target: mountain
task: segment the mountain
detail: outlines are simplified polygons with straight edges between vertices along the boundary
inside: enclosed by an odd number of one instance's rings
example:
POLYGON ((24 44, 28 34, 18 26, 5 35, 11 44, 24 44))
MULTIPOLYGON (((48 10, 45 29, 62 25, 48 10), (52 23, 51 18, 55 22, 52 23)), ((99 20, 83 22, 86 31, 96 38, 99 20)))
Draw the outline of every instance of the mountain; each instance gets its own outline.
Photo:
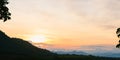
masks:
POLYGON ((5 57, 10 58, 14 59, 12 58, 26 57, 33 57, 34 58, 41 57, 45 56, 43 57, 48 56, 46 57, 51 56, 49 57, 56 55, 56 54, 49 51, 45 49, 38 48, 34 46, 28 42, 22 39, 18 38, 12 38, 6 35, 4 32, 0 31, 0 59, 2 57, 6 58, 5 57))
MULTIPOLYGON (((22 39, 18 38, 12 38, 6 35, 4 32, 0 31, 0 60, 120 60, 120 58, 112 58, 100 57, 89 55, 75 55, 79 53, 80 54, 87 54, 83 52, 80 52, 76 51, 68 52, 65 54, 57 54, 45 49, 39 48, 38 48, 34 46, 28 42, 22 39)), ((61 53, 60 51, 59 53, 61 53)))
POLYGON ((120 57, 120 53, 109 52, 105 52, 103 53, 95 53, 91 55, 97 56, 108 57, 118 57, 119 58, 120 57))
POLYGON ((70 54, 73 55, 71 54, 80 55, 88 55, 90 54, 80 51, 52 51, 58 54, 70 54))

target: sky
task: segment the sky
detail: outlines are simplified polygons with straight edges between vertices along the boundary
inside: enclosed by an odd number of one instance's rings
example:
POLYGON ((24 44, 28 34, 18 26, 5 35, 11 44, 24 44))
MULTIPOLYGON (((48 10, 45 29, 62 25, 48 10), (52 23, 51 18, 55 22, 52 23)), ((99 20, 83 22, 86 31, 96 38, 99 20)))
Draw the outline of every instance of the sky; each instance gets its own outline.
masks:
MULTIPOLYGON (((118 39, 115 32, 118 27, 120 27, 120 4, 120 0, 9 0, 10 4, 8 4, 9 9, 12 14, 12 19, 4 23, 1 20, 0 23, 0 30, 4 31, 6 33, 10 36, 12 37, 16 37, 21 38, 25 40, 30 41, 29 38, 33 37, 34 36, 41 36, 41 35, 45 37, 45 41, 40 43, 32 43, 36 45, 41 45, 46 48, 72 49, 73 49, 79 46, 96 46, 100 45, 104 46, 109 45, 115 45, 118 43, 118 39)), ((78 49, 82 49, 84 48, 80 48, 78 49)))

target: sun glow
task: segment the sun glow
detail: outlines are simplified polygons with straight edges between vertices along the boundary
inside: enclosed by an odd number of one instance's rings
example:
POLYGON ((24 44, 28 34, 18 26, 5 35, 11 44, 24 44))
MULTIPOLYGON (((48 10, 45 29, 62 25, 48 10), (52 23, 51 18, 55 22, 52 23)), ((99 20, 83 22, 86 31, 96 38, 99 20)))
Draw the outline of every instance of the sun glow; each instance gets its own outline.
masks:
POLYGON ((41 43, 46 41, 46 37, 42 35, 36 35, 38 36, 34 36, 28 39, 30 40, 30 41, 34 43, 41 43))

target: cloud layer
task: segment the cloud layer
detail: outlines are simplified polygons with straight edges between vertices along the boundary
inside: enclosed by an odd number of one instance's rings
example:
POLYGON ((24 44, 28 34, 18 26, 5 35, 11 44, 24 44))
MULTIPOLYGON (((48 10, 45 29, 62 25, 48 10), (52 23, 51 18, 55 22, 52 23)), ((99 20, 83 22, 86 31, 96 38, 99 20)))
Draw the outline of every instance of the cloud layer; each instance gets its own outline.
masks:
POLYGON ((86 45, 101 44, 116 44, 117 38, 115 32, 117 27, 118 29, 120 21, 120 1, 118 0, 34 0, 36 1, 30 0, 10 0, 11 3, 9 5, 10 9, 12 12, 12 20, 4 24, 2 22, 0 28, 10 35, 11 36, 19 37, 24 39, 29 38, 23 35, 37 35, 42 34, 49 38, 50 42, 48 42, 46 43, 53 44, 62 45, 63 47, 66 46, 86 45), (15 33, 10 33, 13 32, 15 33))

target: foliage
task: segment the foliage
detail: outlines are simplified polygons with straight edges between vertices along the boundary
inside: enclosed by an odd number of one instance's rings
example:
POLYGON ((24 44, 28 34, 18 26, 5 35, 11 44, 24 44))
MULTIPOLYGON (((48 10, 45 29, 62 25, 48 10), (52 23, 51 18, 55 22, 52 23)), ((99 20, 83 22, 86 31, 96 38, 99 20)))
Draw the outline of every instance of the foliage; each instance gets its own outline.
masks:
POLYGON ((11 16, 11 12, 10 14, 8 7, 6 5, 8 4, 8 0, 0 0, 0 20, 1 18, 4 22, 12 18, 9 16, 11 16))
MULTIPOLYGON (((118 39, 120 36, 120 28, 118 28, 116 32, 118 39)), ((120 48, 120 41, 119 39, 119 44, 116 45, 116 48, 120 48)))

